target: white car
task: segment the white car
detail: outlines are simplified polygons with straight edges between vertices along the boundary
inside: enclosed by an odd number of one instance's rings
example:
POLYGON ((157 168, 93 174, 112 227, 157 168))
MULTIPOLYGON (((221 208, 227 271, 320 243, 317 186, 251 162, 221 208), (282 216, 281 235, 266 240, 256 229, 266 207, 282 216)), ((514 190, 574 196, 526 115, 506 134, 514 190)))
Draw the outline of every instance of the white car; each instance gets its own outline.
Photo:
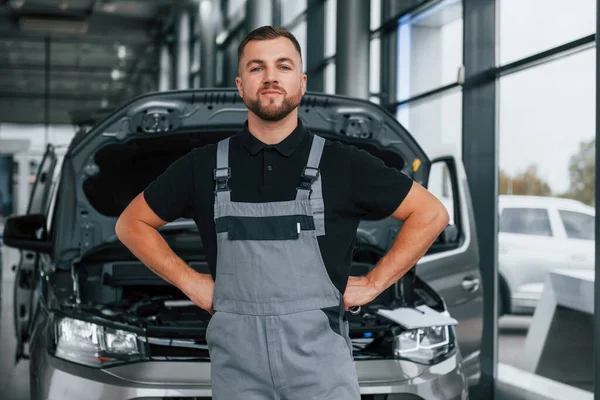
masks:
POLYGON ((541 296, 547 275, 551 270, 563 268, 594 269, 595 209, 578 201, 552 197, 501 195, 499 201, 498 265, 500 274, 498 307, 500 315, 514 313, 532 314, 541 296))

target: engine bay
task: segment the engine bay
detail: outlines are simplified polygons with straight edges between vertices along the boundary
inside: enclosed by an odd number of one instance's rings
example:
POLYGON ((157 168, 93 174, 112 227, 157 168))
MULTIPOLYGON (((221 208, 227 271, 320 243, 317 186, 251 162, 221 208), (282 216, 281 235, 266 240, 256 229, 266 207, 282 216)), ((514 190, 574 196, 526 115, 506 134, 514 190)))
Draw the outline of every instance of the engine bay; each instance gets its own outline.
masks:
MULTIPOLYGON (((62 285, 55 286, 60 294, 58 302, 61 313, 102 325, 110 325, 137 332, 138 338, 148 346, 147 355, 150 359, 209 359, 205 335, 211 315, 191 302, 179 289, 165 281, 132 255, 118 240, 92 254, 75 266, 70 273, 62 271, 62 285)), ((386 358, 391 357, 394 337, 404 330, 399 324, 379 314, 378 310, 392 310, 402 307, 413 308, 425 306, 441 313, 445 311, 445 305, 440 296, 422 280, 417 277, 413 268, 401 279, 382 293, 370 303, 363 306, 359 314, 346 313, 355 359, 386 358)), ((192 268, 200 273, 210 273, 208 263, 203 255, 200 237, 194 226, 178 224, 164 228, 163 235, 168 244, 192 268)), ((363 231, 358 231, 350 272, 351 276, 363 276, 376 266, 385 253, 379 246, 373 245, 373 239, 363 231)))

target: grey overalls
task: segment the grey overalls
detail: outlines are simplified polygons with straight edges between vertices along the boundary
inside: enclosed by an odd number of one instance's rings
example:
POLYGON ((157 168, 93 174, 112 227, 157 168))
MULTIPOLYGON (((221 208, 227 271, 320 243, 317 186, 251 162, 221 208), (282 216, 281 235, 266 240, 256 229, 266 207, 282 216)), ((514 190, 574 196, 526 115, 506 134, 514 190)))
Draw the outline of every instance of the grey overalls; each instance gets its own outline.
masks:
POLYGON ((265 203, 232 202, 227 181, 233 172, 228 168, 229 139, 219 142, 217 152, 215 215, 218 256, 213 302, 214 313, 206 333, 211 362, 213 398, 217 400, 252 400, 274 399, 297 400, 360 400, 358 381, 352 357, 352 346, 348 334, 348 323, 344 316, 342 295, 328 277, 316 237, 324 234, 324 211, 320 175, 318 169, 325 140, 315 135, 307 164, 301 177, 295 200, 265 203))

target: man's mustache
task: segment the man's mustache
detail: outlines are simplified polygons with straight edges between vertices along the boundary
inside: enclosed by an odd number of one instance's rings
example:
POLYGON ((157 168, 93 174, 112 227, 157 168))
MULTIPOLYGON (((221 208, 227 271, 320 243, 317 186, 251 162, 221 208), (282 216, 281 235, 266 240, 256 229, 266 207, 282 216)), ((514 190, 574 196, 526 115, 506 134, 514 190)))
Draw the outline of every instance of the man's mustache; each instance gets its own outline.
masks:
POLYGON ((281 92, 282 94, 286 94, 286 91, 282 88, 277 85, 271 84, 265 84, 260 90, 259 88, 259 93, 266 90, 273 90, 281 92))

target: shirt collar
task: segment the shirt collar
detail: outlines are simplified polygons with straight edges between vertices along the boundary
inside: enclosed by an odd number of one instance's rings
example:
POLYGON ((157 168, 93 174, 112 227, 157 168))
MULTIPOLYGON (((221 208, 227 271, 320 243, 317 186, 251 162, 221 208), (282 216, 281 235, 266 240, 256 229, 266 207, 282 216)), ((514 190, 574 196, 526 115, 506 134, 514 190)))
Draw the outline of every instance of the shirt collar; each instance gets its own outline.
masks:
MULTIPOLYGON (((306 134, 305 130, 300 119, 298 119, 298 125, 284 140, 272 146, 274 148, 284 156, 289 157, 299 145, 302 141, 306 134)), ((244 146, 252 155, 255 155, 267 146, 267 145, 252 135, 248 128, 248 121, 246 121, 240 135, 244 146)))

